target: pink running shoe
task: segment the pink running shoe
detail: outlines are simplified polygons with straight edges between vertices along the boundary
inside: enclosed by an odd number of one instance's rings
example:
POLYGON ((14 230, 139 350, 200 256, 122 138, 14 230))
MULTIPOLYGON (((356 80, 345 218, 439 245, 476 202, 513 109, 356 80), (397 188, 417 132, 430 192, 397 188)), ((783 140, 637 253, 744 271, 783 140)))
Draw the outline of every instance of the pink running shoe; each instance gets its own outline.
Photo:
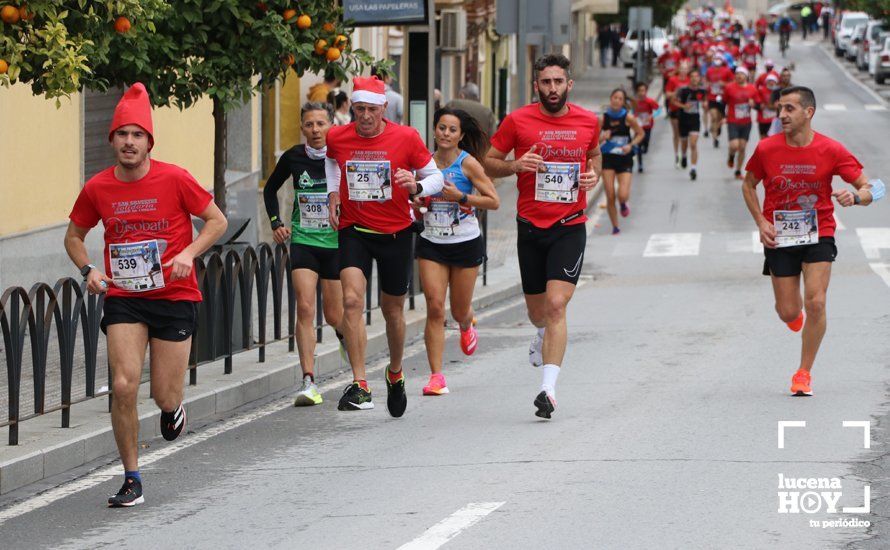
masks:
POLYGON ((475 327, 472 323, 467 330, 460 330, 460 345, 462 350, 465 355, 472 355, 476 350, 478 342, 478 335, 475 327))
POLYGON ((447 387, 445 378, 443 374, 439 373, 440 374, 431 374, 428 385, 424 387, 422 391, 424 396, 434 396, 448 394, 449 390, 447 387))

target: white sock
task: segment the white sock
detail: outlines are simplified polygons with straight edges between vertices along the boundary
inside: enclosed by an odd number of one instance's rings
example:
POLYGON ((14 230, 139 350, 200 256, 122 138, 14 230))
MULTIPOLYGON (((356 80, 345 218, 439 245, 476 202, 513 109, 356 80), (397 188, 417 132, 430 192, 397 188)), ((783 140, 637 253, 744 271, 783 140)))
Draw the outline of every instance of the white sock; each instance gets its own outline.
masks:
POLYGON ((545 328, 543 327, 539 328, 537 328, 537 333, 539 337, 543 339, 545 331, 545 328))
POLYGON ((543 373, 541 391, 545 391, 552 396, 555 397, 555 385, 561 368, 557 365, 551 364, 545 364, 542 368, 543 373))
POLYGON ((691 170, 696 170, 697 167, 696 164, 692 164, 691 166, 691 170))

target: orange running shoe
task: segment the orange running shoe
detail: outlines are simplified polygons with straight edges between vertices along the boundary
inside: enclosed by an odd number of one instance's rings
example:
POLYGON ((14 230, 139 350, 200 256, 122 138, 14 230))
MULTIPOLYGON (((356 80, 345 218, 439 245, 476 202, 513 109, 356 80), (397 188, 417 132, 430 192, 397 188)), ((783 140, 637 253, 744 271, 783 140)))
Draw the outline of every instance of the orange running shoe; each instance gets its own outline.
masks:
POLYGON ((813 395, 811 387, 811 376, 809 372, 803 369, 799 369, 792 378, 791 393, 795 396, 811 396, 813 395))
POLYGON ((473 354, 476 350, 478 342, 478 335, 475 327, 472 323, 466 330, 460 330, 460 345, 464 354, 468 356, 473 354))
POLYGON ((431 374, 428 385, 423 388, 423 395, 428 396, 434 396, 448 394, 449 390, 447 387, 445 378, 443 374, 439 373, 440 374, 431 374))
POLYGON ((788 328, 794 332, 799 332, 802 328, 804 324, 805 320, 805 315, 802 309, 799 315, 794 321, 787 323, 788 328))

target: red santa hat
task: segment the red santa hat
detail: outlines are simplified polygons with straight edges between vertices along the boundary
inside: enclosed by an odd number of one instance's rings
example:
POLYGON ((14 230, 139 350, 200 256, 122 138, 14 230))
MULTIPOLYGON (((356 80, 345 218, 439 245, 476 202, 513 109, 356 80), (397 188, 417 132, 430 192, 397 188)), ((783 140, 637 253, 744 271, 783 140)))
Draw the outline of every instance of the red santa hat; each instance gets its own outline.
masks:
POLYGON ((387 102, 384 82, 375 75, 370 77, 356 77, 353 81, 353 89, 351 101, 355 103, 361 102, 376 105, 383 105, 387 102))
POLYGON ((154 146, 153 129, 150 100, 146 88, 142 83, 136 82, 123 95, 115 109, 109 132, 109 140, 110 142, 115 131, 123 126, 132 124, 137 125, 148 133, 150 147, 154 146))

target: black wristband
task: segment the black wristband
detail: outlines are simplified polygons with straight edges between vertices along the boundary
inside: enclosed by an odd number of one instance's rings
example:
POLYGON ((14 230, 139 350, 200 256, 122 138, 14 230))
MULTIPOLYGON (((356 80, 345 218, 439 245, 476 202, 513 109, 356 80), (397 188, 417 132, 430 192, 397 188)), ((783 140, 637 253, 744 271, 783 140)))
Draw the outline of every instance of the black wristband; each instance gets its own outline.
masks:
POLYGON ((458 202, 461 204, 466 204, 468 201, 468 194, 464 192, 458 202))
POLYGON ((274 231, 281 227, 284 225, 282 221, 276 217, 276 218, 271 221, 271 229, 274 231))

